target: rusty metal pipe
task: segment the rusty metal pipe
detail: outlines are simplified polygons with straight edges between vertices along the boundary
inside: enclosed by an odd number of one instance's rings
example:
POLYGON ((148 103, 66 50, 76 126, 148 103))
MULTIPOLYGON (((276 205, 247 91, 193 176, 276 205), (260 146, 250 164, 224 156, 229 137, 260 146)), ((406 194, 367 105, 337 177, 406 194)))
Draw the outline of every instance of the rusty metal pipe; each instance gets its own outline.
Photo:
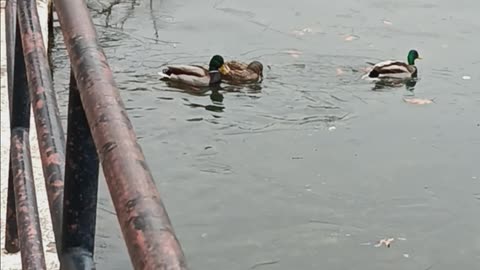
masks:
POLYGON ((70 78, 70 91, 69 96, 68 119, 65 178, 64 201, 64 208, 62 242, 62 261, 62 269, 83 269, 81 268, 76 268, 80 265, 93 265, 96 219, 99 164, 97 153, 90 131, 82 105, 75 78, 72 70, 70 78))
MULTIPOLYGON (((10 123, 10 128, 11 132, 18 127, 28 129, 30 125, 30 103, 28 87, 26 80, 26 72, 22 45, 20 33, 18 25, 14 24, 9 20, 6 26, 10 28, 9 32, 15 32, 14 39, 10 37, 7 46, 8 50, 14 52, 13 56, 15 60, 10 59, 7 69, 13 78, 9 89, 10 123)), ((20 250, 18 234, 14 185, 14 173, 11 169, 12 163, 11 157, 9 157, 9 170, 7 204, 6 231, 5 242, 5 250, 10 253, 15 253, 20 250)), ((12 12, 12 6, 9 6, 8 12, 12 12)), ((10 2, 9 5, 16 5, 15 3, 10 2)), ((8 57, 13 57, 9 53, 8 57)))
POLYGON ((10 154, 12 162, 12 171, 14 175, 14 181, 15 198, 17 209, 17 216, 18 232, 20 241, 21 253, 22 269, 29 270, 39 270, 46 269, 43 247, 42 242, 42 237, 39 218, 32 167, 29 142, 29 134, 28 129, 21 127, 12 129, 10 154))
POLYGON ((11 169, 11 160, 9 160, 9 165, 8 188, 7 193, 6 214, 5 237, 5 249, 7 253, 16 253, 20 250, 17 221, 16 212, 15 195, 14 188, 13 177, 11 169))
MULTIPOLYGON (((16 60, 16 33, 17 29, 16 16, 16 0, 7 0, 4 11, 5 11, 5 27, 6 49, 8 91, 9 107, 10 109, 9 114, 11 120, 12 110, 12 105, 14 77, 14 64, 16 60)), ((5 243, 5 250, 9 253, 15 253, 19 251, 18 236, 16 216, 16 208, 14 196, 13 176, 11 170, 11 161, 9 155, 8 189, 7 194, 6 212, 5 243)), ((22 57, 23 59, 23 52, 22 57)))
MULTIPOLYGON (((6 0, 5 7, 5 31, 6 49, 7 71, 8 90, 9 98, 9 104, 12 103, 11 99, 12 95, 14 79, 14 70, 15 52, 16 32, 17 20, 16 15, 17 5, 16 0, 6 0)), ((10 108, 10 114, 11 112, 11 106, 10 108)))
POLYGON ((53 87, 50 70, 43 41, 39 19, 35 0, 22 0, 17 3, 17 16, 21 32, 23 49, 28 82, 37 131, 38 142, 49 203, 50 211, 57 249, 60 254, 61 251, 61 234, 63 210, 63 191, 65 159, 65 138, 60 119, 58 107, 53 87))
POLYGON ((183 252, 177 239, 141 149, 138 143, 130 121, 113 79, 113 75, 103 51, 99 45, 94 27, 85 2, 81 0, 55 0, 55 5, 66 45, 77 82, 82 102, 87 118, 102 165, 104 173, 133 265, 135 269, 187 269, 183 252))

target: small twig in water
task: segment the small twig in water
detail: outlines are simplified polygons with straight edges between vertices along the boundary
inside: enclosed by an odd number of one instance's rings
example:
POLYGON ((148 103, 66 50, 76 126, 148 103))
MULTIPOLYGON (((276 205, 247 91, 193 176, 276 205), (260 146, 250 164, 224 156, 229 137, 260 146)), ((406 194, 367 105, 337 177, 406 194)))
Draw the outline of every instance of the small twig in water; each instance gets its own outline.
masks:
POLYGON ((337 100, 342 102, 346 102, 346 100, 339 98, 334 95, 330 94, 331 97, 337 100))
POLYGON ((256 269, 258 267, 266 265, 270 265, 274 264, 279 263, 279 260, 274 260, 276 261, 271 261, 261 262, 256 264, 249 268, 252 269, 256 269))
POLYGON ((429 270, 433 268, 434 265, 433 264, 431 265, 424 270, 429 270))

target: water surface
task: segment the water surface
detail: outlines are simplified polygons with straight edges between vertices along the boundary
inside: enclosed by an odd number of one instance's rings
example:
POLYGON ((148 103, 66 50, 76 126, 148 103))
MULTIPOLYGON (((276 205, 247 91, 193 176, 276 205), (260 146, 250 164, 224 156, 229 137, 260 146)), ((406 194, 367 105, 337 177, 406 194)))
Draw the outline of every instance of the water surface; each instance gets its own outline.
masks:
MULTIPOLYGON (((192 269, 474 269, 480 262, 480 234, 478 214, 480 206, 480 172, 477 165, 480 139, 480 96, 478 90, 480 59, 478 55, 480 22, 476 19, 480 4, 475 0, 337 1, 192 1, 139 1, 114 3, 88 1, 98 33, 147 159, 191 268, 192 269), (244 61, 259 60, 265 65, 265 79, 262 84, 239 88, 226 87, 219 92, 187 93, 158 80, 157 72, 167 63, 207 63, 213 54, 244 61), (373 84, 360 80, 367 63, 393 58, 403 60, 413 47, 425 58, 417 63, 420 78, 412 92, 403 87, 372 90, 373 84), (422 106, 404 103, 404 97, 433 98, 436 103, 422 106), (390 248, 374 246, 379 239, 395 237, 390 248)), ((99 269, 132 269, 105 184, 102 178, 99 205, 96 257, 99 269)), ((55 51, 55 78, 61 105, 65 110, 67 67, 64 48, 60 42, 55 51)))

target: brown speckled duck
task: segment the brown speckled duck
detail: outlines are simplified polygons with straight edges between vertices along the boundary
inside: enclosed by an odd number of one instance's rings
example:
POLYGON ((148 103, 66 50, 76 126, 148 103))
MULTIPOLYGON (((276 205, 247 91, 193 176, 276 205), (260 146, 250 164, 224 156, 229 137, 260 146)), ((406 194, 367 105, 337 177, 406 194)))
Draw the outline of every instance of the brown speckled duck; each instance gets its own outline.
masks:
POLYGON ((224 63, 224 68, 220 71, 221 73, 222 81, 232 84, 241 84, 261 82, 263 79, 263 65, 258 61, 254 61, 248 64, 236 61, 229 61, 224 63))

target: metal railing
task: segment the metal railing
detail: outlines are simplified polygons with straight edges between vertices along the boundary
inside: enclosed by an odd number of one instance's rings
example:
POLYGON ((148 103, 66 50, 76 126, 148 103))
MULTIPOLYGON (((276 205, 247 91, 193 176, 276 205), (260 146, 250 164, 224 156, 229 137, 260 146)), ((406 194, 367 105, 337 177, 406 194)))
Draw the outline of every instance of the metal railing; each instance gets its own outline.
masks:
POLYGON ((84 0, 53 0, 71 63, 68 111, 68 126, 66 138, 61 124, 58 107, 52 83, 52 77, 44 44, 35 0, 8 0, 5 7, 7 54, 7 70, 10 111, 11 143, 9 169, 5 248, 9 252, 21 252, 23 269, 46 269, 36 199, 29 144, 30 106, 33 110, 41 159, 58 255, 62 269, 94 269, 94 248, 99 165, 100 161, 134 269, 187 269, 183 253, 157 189, 114 81, 112 72, 97 38, 93 23, 84 0))

